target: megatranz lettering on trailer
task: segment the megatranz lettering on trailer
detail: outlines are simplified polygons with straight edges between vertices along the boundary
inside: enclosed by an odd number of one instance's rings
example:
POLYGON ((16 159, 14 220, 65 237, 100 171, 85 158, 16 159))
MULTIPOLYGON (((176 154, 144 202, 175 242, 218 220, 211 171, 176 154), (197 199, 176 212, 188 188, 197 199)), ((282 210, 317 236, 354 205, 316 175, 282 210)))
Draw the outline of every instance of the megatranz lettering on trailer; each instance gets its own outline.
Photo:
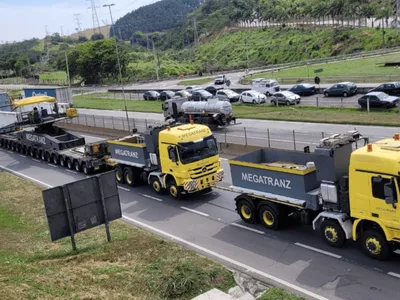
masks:
POLYGON ((46 144, 46 140, 45 137, 43 137, 35 135, 28 133, 26 135, 26 139, 32 142, 40 143, 44 145, 46 144))
POLYGON ((115 149, 115 153, 118 155, 130 157, 138 159, 139 158, 138 156, 138 152, 136 152, 125 150, 119 149, 115 149))
POLYGON ((291 181, 282 179, 274 178, 266 176, 258 175, 247 173, 242 173, 242 180, 244 180, 250 182, 258 183, 287 189, 291 189, 291 181))

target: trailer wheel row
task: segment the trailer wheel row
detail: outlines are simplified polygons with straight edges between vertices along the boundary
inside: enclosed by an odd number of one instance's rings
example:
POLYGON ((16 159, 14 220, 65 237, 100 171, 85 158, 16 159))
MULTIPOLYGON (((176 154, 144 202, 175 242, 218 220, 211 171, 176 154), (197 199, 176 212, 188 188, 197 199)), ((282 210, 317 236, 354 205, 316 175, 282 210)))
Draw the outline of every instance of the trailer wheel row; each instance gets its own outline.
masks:
POLYGON ((5 139, 7 138, 0 138, 0 147, 8 149, 28 156, 46 161, 55 165, 59 165, 78 172, 82 172, 88 175, 92 174, 93 170, 90 168, 88 168, 85 162, 81 162, 78 160, 71 157, 60 155, 54 151, 50 151, 46 149, 42 149, 37 147, 32 147, 19 142, 20 141, 5 139))

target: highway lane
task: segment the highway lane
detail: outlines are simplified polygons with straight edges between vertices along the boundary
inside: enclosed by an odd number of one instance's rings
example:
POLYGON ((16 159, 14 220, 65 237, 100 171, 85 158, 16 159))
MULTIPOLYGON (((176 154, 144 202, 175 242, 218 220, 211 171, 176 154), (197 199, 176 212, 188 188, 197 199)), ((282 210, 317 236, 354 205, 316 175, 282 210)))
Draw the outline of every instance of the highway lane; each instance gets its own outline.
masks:
MULTIPOLYGON (((397 278, 388 274, 400 274, 399 256, 396 256, 392 262, 378 262, 365 257, 353 243, 342 249, 334 249, 325 245, 320 237, 309 228, 292 226, 279 232, 266 231, 262 226, 248 226, 241 221, 234 209, 234 193, 217 189, 206 195, 195 195, 177 202, 165 195, 157 195, 146 187, 131 188, 127 186, 120 186, 121 205, 125 219, 161 235, 173 235, 190 248, 240 269, 243 264, 257 276, 261 276, 265 272, 290 283, 330 299, 395 299, 400 291, 397 278)), ((15 153, 0 149, 0 165, 51 186, 59 185, 87 177, 83 174, 78 173, 15 153)))
MULTIPOLYGON (((306 146, 311 146, 311 150, 319 143, 320 139, 336 133, 342 133, 351 130, 357 129, 364 135, 369 137, 371 141, 376 141, 383 138, 391 137, 400 131, 397 127, 369 126, 353 125, 330 124, 299 122, 274 121, 262 120, 240 119, 239 124, 222 129, 213 131, 219 142, 223 142, 245 145, 247 140, 247 144, 256 146, 280 148, 301 150, 306 146)), ((127 130, 127 123, 124 111, 99 110, 87 109, 79 109, 80 117, 71 121, 76 124, 87 125, 127 130)), ((144 131, 147 125, 151 124, 157 121, 163 122, 163 118, 162 114, 152 113, 128 112, 131 128, 135 127, 140 131, 144 131)))

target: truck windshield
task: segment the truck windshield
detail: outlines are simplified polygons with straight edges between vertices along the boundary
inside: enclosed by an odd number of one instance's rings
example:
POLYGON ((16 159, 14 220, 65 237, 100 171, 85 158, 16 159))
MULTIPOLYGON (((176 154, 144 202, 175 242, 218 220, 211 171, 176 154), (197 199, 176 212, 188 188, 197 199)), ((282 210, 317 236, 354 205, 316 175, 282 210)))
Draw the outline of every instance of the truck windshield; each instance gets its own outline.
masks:
POLYGON ((186 164, 217 155, 218 153, 218 149, 216 140, 213 135, 200 140, 201 141, 182 143, 178 143, 179 154, 182 164, 186 164))

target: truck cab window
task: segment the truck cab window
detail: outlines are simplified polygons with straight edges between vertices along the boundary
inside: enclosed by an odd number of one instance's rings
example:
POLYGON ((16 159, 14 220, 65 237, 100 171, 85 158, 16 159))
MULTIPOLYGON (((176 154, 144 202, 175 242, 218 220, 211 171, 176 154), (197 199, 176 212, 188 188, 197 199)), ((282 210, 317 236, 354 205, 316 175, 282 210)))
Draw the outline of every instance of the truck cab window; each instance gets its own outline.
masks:
POLYGON ((390 183, 390 179, 386 178, 383 178, 379 176, 375 177, 372 177, 372 193, 374 198, 385 200, 384 187, 385 184, 390 183))

